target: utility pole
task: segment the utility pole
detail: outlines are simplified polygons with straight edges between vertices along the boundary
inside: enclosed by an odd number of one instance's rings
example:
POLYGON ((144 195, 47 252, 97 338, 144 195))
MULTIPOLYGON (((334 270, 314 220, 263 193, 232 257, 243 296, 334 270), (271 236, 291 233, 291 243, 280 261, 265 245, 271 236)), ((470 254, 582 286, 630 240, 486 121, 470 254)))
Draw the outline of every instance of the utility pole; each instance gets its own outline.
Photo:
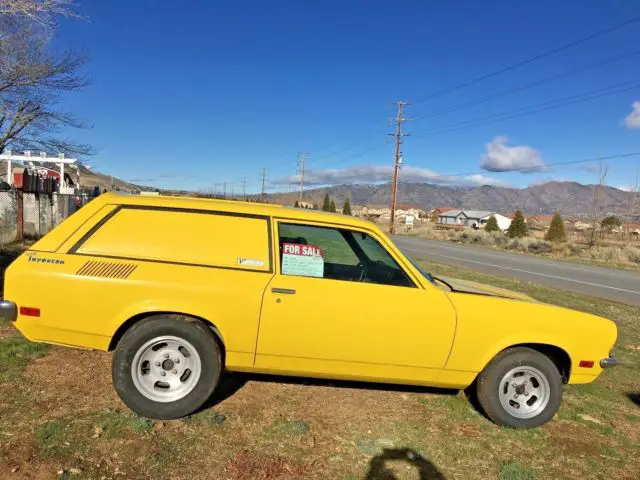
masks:
POLYGON ((246 191, 246 184, 247 182, 245 177, 243 177, 241 181, 243 194, 243 200, 245 201, 247 200, 246 191))
POLYGON ((388 134, 395 137, 395 147, 394 166, 392 182, 391 206, 390 210, 390 224, 389 231, 391 234, 395 233, 395 213, 397 197, 398 179, 399 168, 401 161, 401 152, 400 148, 402 143, 402 138, 409 135, 402 133, 402 125, 405 120, 403 115, 404 107, 409 105, 405 102, 400 101, 396 103, 398 110, 396 120, 396 132, 388 134))
POLYGON ((299 206, 302 206, 304 186, 305 164, 306 159, 308 154, 307 152, 302 152, 298 154, 298 163, 297 161, 298 168, 298 172, 297 172, 300 176, 300 185, 299 202, 299 206))
POLYGON ((227 186, 227 182, 223 182, 223 199, 226 199, 226 192, 227 186))
POLYGON ((265 188, 265 182, 268 171, 264 168, 262 168, 261 173, 262 182, 261 195, 260 200, 261 198, 261 202, 264 202, 265 188))

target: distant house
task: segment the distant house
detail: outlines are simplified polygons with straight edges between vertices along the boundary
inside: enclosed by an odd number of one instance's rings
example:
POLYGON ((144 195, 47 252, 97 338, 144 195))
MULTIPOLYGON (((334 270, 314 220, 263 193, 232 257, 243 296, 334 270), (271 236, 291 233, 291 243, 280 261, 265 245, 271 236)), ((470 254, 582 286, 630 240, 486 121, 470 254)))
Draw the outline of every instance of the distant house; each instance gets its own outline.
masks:
POLYGON ((440 215, 449 211, 454 210, 454 208, 446 207, 439 207, 433 209, 428 212, 428 218, 433 222, 438 222, 438 219, 440 215))
POLYGON ((636 223, 628 223, 624 225, 623 224, 624 230, 625 231, 626 231, 630 234, 636 236, 640 236, 640 224, 636 223))
POLYGON ((359 216, 367 218, 375 219, 384 216, 390 217, 390 208, 385 205, 372 205, 368 206, 363 206, 359 211, 359 216))
POLYGON ((580 220, 576 220, 573 224, 573 228, 578 231, 580 231, 589 230, 593 228, 593 223, 580 220))
MULTIPOLYGON (((389 206, 373 205, 371 206, 364 206, 359 211, 359 216, 372 219, 390 219, 391 215, 391 211, 389 206)), ((400 204, 396 206, 395 213, 395 219, 404 219, 408 215, 418 218, 423 217, 426 213, 426 211, 416 206, 412 205, 400 204)))
POLYGON ((508 229, 512 220, 501 214, 489 211, 465 210, 449 210, 439 215, 438 219, 438 223, 445 225, 460 225, 475 228, 483 228, 491 216, 495 217, 499 227, 502 231, 508 229))
POLYGON ((537 230, 546 230, 550 225, 554 215, 539 214, 541 215, 533 215, 525 217, 525 221, 528 225, 530 229, 537 230))

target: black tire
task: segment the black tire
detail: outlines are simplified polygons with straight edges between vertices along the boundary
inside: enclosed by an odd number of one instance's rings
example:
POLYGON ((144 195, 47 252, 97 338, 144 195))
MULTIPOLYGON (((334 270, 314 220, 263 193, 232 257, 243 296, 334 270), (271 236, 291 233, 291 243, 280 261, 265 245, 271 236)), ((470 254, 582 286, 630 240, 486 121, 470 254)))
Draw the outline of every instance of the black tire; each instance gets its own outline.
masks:
POLYGON ((147 318, 136 323, 125 333, 116 346, 112 361, 112 377, 115 390, 126 405, 139 415, 154 419, 174 419, 186 416, 196 411, 210 398, 220 379, 222 364, 220 349, 211 329, 200 320, 174 315, 158 315, 147 318), (148 342, 160 336, 170 336, 185 340, 193 346, 200 358, 200 375, 191 391, 176 401, 166 402, 155 401, 143 394, 136 385, 133 378, 132 365, 137 352, 148 342))
POLYGON ((561 375, 556 366, 548 357, 533 349, 524 347, 516 347, 504 351, 497 355, 486 367, 477 378, 476 385, 477 400, 484 412, 494 423, 503 426, 520 429, 536 428, 551 420, 561 405, 563 383, 561 375), (500 389, 503 378, 511 371, 518 367, 531 367, 541 373, 547 380, 549 387, 548 402, 536 415, 529 418, 522 418, 512 415, 503 405, 500 399, 500 389))

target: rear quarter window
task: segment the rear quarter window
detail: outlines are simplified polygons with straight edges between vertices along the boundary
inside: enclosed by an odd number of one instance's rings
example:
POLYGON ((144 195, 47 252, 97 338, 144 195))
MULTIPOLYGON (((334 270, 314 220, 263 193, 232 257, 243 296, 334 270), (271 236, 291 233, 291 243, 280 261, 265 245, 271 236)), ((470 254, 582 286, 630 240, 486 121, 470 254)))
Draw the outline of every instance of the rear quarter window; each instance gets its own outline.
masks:
POLYGON ((267 218, 242 216, 204 211, 200 212, 164 209, 144 209, 124 207, 112 216, 76 249, 76 253, 100 256, 117 257, 198 265, 266 271, 270 271, 269 234, 269 226, 267 218))

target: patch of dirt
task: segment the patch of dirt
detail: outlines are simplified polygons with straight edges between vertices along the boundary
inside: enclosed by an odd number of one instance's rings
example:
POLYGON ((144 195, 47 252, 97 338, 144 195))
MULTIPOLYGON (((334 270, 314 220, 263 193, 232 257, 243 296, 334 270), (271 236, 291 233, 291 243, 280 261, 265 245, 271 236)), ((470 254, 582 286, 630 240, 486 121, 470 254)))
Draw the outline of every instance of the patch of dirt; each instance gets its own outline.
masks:
POLYGON ((545 427, 549 434, 547 442, 559 450, 568 455, 583 456, 591 456, 598 457, 600 453, 600 449, 598 443, 593 441, 593 431, 573 422, 564 420, 552 422, 545 427))
POLYGON ((230 461, 226 468, 232 479, 237 480, 263 480, 280 479, 290 477, 300 477, 304 475, 308 472, 310 467, 297 463, 291 461, 281 457, 262 455, 255 452, 245 451, 241 451, 230 461))
POLYGON ((127 409, 116 394, 111 382, 110 373, 111 369, 110 365, 111 357, 109 353, 52 346, 49 354, 30 363, 25 370, 24 375, 26 379, 38 392, 34 399, 36 406, 41 407, 46 413, 47 417, 60 417, 75 413, 79 414, 112 409, 127 409))

